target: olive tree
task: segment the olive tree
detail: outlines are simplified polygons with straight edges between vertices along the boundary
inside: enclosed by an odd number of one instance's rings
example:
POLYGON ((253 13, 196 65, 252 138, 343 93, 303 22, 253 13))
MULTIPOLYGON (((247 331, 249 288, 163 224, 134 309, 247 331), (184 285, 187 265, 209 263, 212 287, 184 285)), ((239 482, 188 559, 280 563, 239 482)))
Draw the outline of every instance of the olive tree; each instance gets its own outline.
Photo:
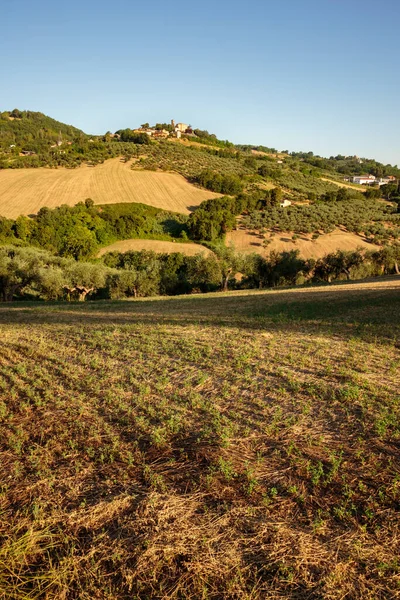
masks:
POLYGON ((28 287, 40 288, 44 281, 45 268, 58 260, 47 252, 33 248, 27 247, 4 246, 0 248, 0 296, 2 301, 8 302, 13 300, 15 296, 23 294, 28 287))
POLYGON ((67 293, 68 300, 76 297, 80 301, 86 300, 87 296, 106 286, 108 271, 107 267, 100 263, 88 263, 71 261, 68 265, 65 272, 66 278, 64 289, 67 293))

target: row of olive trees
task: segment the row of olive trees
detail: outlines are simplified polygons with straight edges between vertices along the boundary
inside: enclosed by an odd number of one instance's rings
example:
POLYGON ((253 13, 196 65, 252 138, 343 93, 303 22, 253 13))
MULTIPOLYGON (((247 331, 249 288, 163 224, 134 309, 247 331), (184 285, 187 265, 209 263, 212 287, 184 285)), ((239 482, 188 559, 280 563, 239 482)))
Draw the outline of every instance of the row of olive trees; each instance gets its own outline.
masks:
POLYGON ((16 299, 31 299, 54 300, 62 299, 83 301, 90 296, 115 299, 163 294, 168 295, 213 291, 220 289, 228 290, 229 279, 242 269, 242 257, 232 249, 223 247, 216 248, 214 253, 186 256, 182 253, 166 254, 159 254, 149 251, 119 253, 115 252, 106 255, 103 262, 90 263, 52 255, 46 251, 30 247, 9 246, 0 247, 0 301, 7 302, 16 299))
POLYGON ((300 258, 298 250, 278 253, 273 251, 266 258, 257 254, 245 255, 217 244, 209 255, 186 256, 182 253, 160 254, 150 251, 110 253, 104 257, 104 262, 88 263, 55 256, 36 248, 7 246, 0 247, 0 299, 5 302, 18 298, 52 300, 62 299, 83 301, 89 296, 117 299, 132 297, 159 295, 171 295, 220 290, 227 291, 230 287, 259 288, 322 282, 331 282, 342 279, 354 279, 393 273, 400 274, 400 245, 387 246, 376 252, 366 252, 360 249, 352 252, 338 251, 317 260, 300 258))
POLYGON ((89 295, 104 287, 110 274, 108 269, 102 264, 87 263, 54 256, 47 252, 30 247, 2 246, 0 250, 0 299, 5 302, 21 297, 54 300, 65 298, 83 301, 89 295))
POLYGON ((253 285, 259 287, 271 287, 283 285, 291 285, 324 282, 330 283, 336 280, 345 280, 358 279, 395 273, 400 275, 400 244, 391 245, 374 252, 366 251, 360 248, 354 251, 346 251, 340 250, 326 255, 317 260, 313 259, 304 259, 299 256, 299 251, 295 250, 278 253, 273 251, 265 258, 255 255, 251 255, 248 260, 246 273, 247 277, 244 281, 245 286, 253 285))

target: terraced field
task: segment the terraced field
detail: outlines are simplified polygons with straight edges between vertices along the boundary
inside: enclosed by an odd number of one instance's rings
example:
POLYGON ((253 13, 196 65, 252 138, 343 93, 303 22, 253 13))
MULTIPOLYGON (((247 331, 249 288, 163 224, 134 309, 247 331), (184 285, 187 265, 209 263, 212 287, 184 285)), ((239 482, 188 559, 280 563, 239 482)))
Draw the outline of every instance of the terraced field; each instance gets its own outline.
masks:
POLYGON ((83 166, 76 169, 13 169, 0 170, 0 215, 12 218, 22 215, 36 214, 42 206, 53 208, 62 204, 73 205, 87 198, 92 198, 96 204, 112 204, 122 202, 138 202, 176 212, 187 214, 204 200, 219 196, 219 194, 200 189, 190 184, 181 176, 175 173, 166 173, 132 170, 129 163, 123 163, 118 157, 95 167, 83 166))

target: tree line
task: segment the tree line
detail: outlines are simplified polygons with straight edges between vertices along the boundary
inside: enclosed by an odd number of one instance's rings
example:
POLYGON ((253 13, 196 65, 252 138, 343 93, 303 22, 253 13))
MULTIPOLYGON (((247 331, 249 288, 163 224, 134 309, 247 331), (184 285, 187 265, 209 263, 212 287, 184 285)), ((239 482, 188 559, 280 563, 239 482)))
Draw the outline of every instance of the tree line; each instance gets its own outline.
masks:
POLYGON ((187 225, 189 235, 193 240, 214 241, 225 236, 223 235, 236 227, 236 216, 246 213, 263 209, 271 208, 278 205, 283 196, 281 188, 275 188, 271 190, 257 189, 248 193, 241 193, 234 197, 227 196, 203 201, 199 206, 189 217, 187 225))
POLYGON ((179 252, 171 254, 157 254, 151 251, 111 252, 96 262, 79 261, 54 255, 47 251, 34 248, 5 245, 0 248, 0 299, 4 302, 15 300, 64 300, 83 301, 90 297, 96 299, 121 299, 135 297, 200 293, 220 290, 262 288, 355 279, 394 273, 400 274, 400 245, 385 247, 375 253, 358 250, 352 252, 338 251, 317 260, 300 258, 298 251, 272 252, 265 258, 257 254, 243 255, 230 248, 219 245, 213 247, 213 252, 208 255, 187 256, 179 252))

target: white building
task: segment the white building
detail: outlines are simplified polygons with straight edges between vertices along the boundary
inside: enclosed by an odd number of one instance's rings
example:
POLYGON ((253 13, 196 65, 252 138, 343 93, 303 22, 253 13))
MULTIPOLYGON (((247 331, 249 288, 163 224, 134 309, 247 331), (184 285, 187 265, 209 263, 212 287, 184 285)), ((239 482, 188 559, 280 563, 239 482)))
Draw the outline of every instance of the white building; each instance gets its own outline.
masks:
POLYGON ((286 199, 285 199, 280 203, 280 207, 284 208, 289 206, 291 205, 291 201, 290 201, 286 199))
POLYGON ((175 126, 175 132, 179 131, 184 134, 189 127, 189 125, 182 123, 177 123, 175 126))
POLYGON ((389 177, 383 177, 376 180, 376 182, 379 186, 386 185, 393 182, 393 178, 389 177))
POLYGON ((354 183, 362 185, 371 185, 376 183, 376 179, 375 176, 371 175, 362 175, 360 176, 354 176, 352 180, 353 182, 354 183))

